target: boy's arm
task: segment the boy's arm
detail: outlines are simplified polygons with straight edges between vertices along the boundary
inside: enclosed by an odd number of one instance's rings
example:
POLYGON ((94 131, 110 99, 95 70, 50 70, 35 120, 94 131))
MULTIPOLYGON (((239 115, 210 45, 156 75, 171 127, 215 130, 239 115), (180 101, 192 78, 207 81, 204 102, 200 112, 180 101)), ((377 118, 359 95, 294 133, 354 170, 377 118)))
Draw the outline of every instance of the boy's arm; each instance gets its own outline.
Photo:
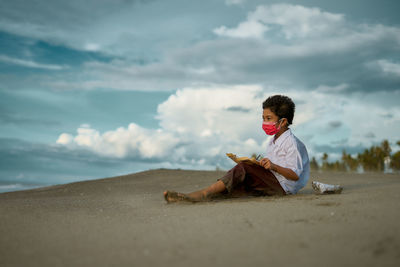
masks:
POLYGON ((296 181, 299 179, 298 175, 292 170, 288 168, 283 167, 273 163, 267 158, 263 158, 260 162, 260 165, 264 167, 266 169, 272 170, 282 175, 288 179, 296 181))

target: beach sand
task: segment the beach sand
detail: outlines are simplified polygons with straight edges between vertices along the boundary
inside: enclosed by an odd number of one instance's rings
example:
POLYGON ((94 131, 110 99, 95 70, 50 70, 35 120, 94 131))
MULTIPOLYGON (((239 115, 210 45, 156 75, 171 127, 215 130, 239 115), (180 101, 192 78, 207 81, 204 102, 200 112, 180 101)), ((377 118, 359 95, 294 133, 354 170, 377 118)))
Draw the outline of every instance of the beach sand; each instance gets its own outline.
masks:
POLYGON ((166 203, 163 197, 163 190, 173 190, 186 193, 203 188, 216 181, 225 172, 172 170, 160 169, 128 175, 0 194, 0 266, 223 266, 400 266, 400 174, 312 173, 308 185, 296 195, 280 197, 247 197, 198 203, 166 203), (344 186, 342 194, 328 195, 315 195, 311 187, 312 180, 344 186))

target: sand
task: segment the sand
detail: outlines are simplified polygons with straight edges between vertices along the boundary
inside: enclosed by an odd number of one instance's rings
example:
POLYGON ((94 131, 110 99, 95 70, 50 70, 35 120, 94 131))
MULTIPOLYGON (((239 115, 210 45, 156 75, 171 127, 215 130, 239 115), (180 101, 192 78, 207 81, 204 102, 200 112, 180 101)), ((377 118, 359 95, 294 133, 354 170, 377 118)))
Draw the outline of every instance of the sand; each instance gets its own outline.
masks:
POLYGON ((312 173, 309 184, 296 195, 280 197, 248 197, 232 199, 223 199, 205 203, 166 203, 162 194, 165 189, 188 192, 200 189, 216 181, 224 172, 171 170, 160 169, 123 176, 0 194, 0 266, 223 266, 400 266, 400 174, 382 174, 312 173), (334 184, 341 184, 344 188, 342 194, 332 195, 317 195, 312 192, 311 180, 334 184))

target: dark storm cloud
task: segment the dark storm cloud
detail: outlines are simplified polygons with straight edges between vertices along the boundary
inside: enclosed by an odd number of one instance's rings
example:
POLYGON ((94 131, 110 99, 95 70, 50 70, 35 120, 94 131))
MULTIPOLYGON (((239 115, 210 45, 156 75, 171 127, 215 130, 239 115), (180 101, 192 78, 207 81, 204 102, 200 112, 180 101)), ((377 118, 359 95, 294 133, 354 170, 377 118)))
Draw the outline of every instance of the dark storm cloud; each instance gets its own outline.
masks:
MULTIPOLYGON (((400 31, 395 32, 388 31, 375 41, 367 41, 354 44, 349 40, 346 48, 340 49, 317 47, 321 44, 309 42, 305 47, 278 45, 268 48, 269 43, 261 40, 245 40, 235 39, 204 41, 189 47, 173 51, 168 55, 165 61, 148 64, 144 66, 133 65, 128 62, 123 64, 114 62, 107 64, 93 62, 87 65, 86 69, 99 78, 99 83, 112 88, 126 88, 121 82, 122 80, 132 88, 142 88, 157 90, 185 87, 194 84, 262 84, 267 87, 272 85, 283 88, 296 88, 317 89, 321 84, 334 88, 341 84, 347 85, 339 91, 332 90, 325 93, 374 92, 386 91, 391 92, 400 90, 400 75, 384 72, 382 68, 377 62, 383 59, 392 59, 395 65, 400 63, 394 57, 398 51, 399 41, 397 35, 400 31), (117 81, 112 84, 108 82, 113 80, 117 81), (371 68, 371 64, 376 67, 371 68)), ((339 37, 331 42, 341 42, 339 37)), ((369 35, 375 35, 370 31, 369 35)))
MULTIPOLYGON (((180 65, 200 68, 211 64, 217 71, 204 77, 215 82, 227 82, 232 84, 243 83, 256 83, 271 84, 296 86, 300 86, 313 89, 322 84, 333 86, 344 83, 350 86, 343 92, 356 91, 362 91, 367 92, 387 90, 389 91, 400 90, 400 80, 395 77, 383 75, 381 70, 372 69, 366 66, 369 62, 383 58, 392 58, 397 52, 398 42, 395 36, 389 36, 372 45, 366 45, 360 44, 342 51, 329 51, 318 53, 306 54, 298 56, 283 53, 287 47, 282 46, 282 51, 280 55, 272 55, 268 50, 268 44, 261 41, 256 42, 243 40, 224 40, 206 43, 191 48, 190 55, 188 51, 182 51, 178 58, 180 65), (365 57, 365 53, 370 54, 365 57)), ((318 47, 317 43, 310 45, 307 49, 312 50, 313 46, 318 47)), ((340 38, 335 41, 340 42, 340 38)))
POLYGON ((163 53, 169 50, 186 44, 195 42, 211 35, 210 30, 220 18, 225 18, 229 21, 235 19, 235 15, 243 11, 235 9, 221 13, 220 8, 225 6, 223 1, 198 2, 177 0, 165 1, 130 1, 122 0, 110 1, 104 0, 100 1, 92 0, 83 2, 75 0, 69 1, 49 1, 43 0, 29 1, 18 0, 5 2, 0 10, 0 31, 30 38, 79 50, 90 51, 97 51, 123 58, 146 60, 159 60, 163 53))
MULTIPOLYGON (((31 41, 40 40, 45 44, 56 44, 60 47, 72 47, 67 54, 74 50, 103 53, 116 58, 103 61, 95 57, 86 59, 82 66, 46 77, 38 77, 41 86, 62 90, 79 90, 105 88, 133 90, 172 90, 193 85, 222 84, 226 85, 241 84, 258 84, 283 88, 315 89, 322 85, 333 87, 345 84, 342 90, 333 93, 392 91, 400 91, 400 75, 396 72, 400 62, 398 54, 400 28, 372 22, 362 24, 352 19, 351 14, 339 13, 343 8, 336 8, 327 3, 313 2, 317 6, 327 6, 318 11, 322 24, 331 34, 316 31, 311 37, 284 39, 285 29, 294 32, 295 25, 278 25, 272 19, 267 26, 274 29, 264 33, 262 38, 233 38, 216 34, 215 29, 222 27, 231 30, 251 18, 250 14, 265 2, 260 1, 244 3, 241 8, 224 5, 224 1, 211 1, 200 4, 184 1, 143 1, 92 1, 84 3, 80 1, 8 1, 0 11, 0 30, 13 34, 28 37, 31 41)), ((18 86, 19 75, 7 78, 6 83, 18 86)), ((304 10, 312 14, 309 1, 296 1, 296 4, 304 4, 304 10)), ((293 5, 284 5, 287 10, 298 8, 293 5)), ((29 52, 36 56, 41 50, 29 52)), ((362 5, 359 1, 350 6, 362 5)), ((268 20, 266 15, 259 20, 268 20)), ((300 24, 303 15, 299 13, 300 24)), ((350 4, 342 2, 342 7, 350 4)), ((273 4, 278 1, 266 1, 273 4)), ((309 24, 305 15, 304 21, 309 24)))
POLYGON ((361 145, 356 146, 340 145, 332 145, 334 146, 328 145, 313 145, 313 151, 317 152, 318 153, 336 154, 340 154, 344 151, 346 151, 346 153, 351 154, 361 153, 367 148, 361 145))
POLYGON ((376 137, 374 133, 370 132, 366 133, 365 136, 367 138, 371 138, 371 139, 376 137))
POLYGON ((231 106, 233 107, 229 107, 226 109, 227 111, 240 112, 246 113, 250 112, 250 109, 238 106, 231 106))
POLYGON ((328 124, 330 128, 334 128, 332 129, 339 128, 341 125, 342 127, 342 122, 340 121, 330 121, 328 124))
POLYGON ((338 145, 342 146, 347 145, 349 140, 347 139, 349 138, 344 138, 342 139, 329 142, 333 145, 338 145))
POLYGON ((381 114, 381 117, 386 119, 390 119, 394 117, 393 114, 387 113, 383 114, 381 114))
POLYGON ((37 31, 31 32, 32 36, 40 31, 40 26, 44 28, 47 26, 56 27, 62 29, 81 30, 91 22, 100 20, 108 15, 122 10, 136 3, 151 2, 143 0, 122 0, 104 1, 90 0, 85 2, 73 0, 69 1, 55 0, 50 1, 42 0, 25 1, 23 0, 15 0, 11 1, 1 1, 2 7, 0 10, 0 15, 3 19, 2 24, 2 28, 17 33, 29 35, 26 31, 31 26, 37 31), (24 25, 28 28, 21 29, 17 23, 30 22, 31 25, 24 25), (47 24, 52 23, 52 25, 47 24))

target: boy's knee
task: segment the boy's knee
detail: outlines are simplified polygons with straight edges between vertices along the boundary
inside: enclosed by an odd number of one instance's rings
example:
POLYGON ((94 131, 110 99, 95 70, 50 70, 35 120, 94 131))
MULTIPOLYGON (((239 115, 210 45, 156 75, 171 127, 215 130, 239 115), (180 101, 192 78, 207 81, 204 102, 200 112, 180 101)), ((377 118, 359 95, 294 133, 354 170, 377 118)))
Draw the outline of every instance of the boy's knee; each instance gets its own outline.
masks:
POLYGON ((242 162, 239 162, 235 167, 235 168, 244 169, 246 168, 246 163, 242 162))
POLYGON ((239 162, 236 166, 236 168, 245 172, 253 172, 255 169, 260 168, 264 169, 264 168, 258 165, 248 164, 243 162, 239 162))

